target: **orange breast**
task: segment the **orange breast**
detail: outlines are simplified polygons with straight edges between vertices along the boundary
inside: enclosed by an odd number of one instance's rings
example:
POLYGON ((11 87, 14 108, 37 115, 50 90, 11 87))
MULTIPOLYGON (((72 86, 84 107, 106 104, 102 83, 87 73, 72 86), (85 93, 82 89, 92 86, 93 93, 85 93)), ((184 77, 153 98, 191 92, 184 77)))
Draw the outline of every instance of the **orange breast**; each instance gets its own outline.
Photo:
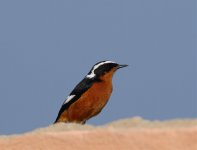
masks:
POLYGON ((68 114, 68 118, 69 122, 81 122, 86 120, 98 114, 106 104, 110 97, 112 92, 112 78, 114 71, 109 73, 108 73, 101 78, 103 80, 100 82, 96 82, 96 83, 92 85, 92 87, 85 92, 78 100, 69 107, 67 112, 68 114))

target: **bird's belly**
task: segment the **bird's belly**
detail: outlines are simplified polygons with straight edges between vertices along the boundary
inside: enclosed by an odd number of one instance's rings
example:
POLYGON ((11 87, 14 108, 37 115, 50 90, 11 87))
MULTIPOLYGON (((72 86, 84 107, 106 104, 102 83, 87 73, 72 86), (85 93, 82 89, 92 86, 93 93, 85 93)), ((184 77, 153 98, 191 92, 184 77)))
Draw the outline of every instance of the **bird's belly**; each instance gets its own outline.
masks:
POLYGON ((91 88, 84 94, 74 103, 69 107, 68 111, 69 121, 74 122, 81 122, 85 121, 94 116, 98 114, 106 104, 111 95, 112 91, 112 87, 106 86, 100 86, 102 87, 96 86, 98 87, 93 87, 91 88))

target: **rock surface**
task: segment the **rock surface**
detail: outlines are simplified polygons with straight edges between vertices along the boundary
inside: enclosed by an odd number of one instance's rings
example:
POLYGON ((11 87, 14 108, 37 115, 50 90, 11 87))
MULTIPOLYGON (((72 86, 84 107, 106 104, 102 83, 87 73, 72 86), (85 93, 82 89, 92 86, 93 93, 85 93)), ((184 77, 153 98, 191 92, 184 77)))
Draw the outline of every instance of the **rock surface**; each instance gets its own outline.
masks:
POLYGON ((67 124, 61 123, 44 128, 38 129, 28 133, 18 135, 6 136, 0 136, 0 150, 57 150, 61 149, 66 150, 102 150, 145 150, 197 150, 197 120, 192 120, 188 119, 184 120, 158 121, 152 121, 144 120, 139 117, 135 117, 135 118, 116 121, 106 125, 97 127, 89 125, 67 124))

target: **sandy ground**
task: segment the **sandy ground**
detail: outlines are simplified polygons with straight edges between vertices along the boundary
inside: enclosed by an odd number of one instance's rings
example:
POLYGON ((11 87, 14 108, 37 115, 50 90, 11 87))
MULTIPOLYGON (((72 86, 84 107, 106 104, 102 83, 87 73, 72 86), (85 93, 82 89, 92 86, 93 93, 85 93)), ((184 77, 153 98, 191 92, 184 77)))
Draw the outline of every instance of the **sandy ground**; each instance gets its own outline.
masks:
POLYGON ((56 125, 52 125, 48 127, 35 130, 31 132, 19 135, 4 136, 0 136, 0 150, 57 150, 61 149, 68 150, 102 150, 142 150, 197 150, 197 120, 174 120, 161 122, 159 121, 152 121, 144 120, 136 116, 135 118, 116 121, 106 125, 97 127, 89 125, 65 124, 61 123, 56 125))

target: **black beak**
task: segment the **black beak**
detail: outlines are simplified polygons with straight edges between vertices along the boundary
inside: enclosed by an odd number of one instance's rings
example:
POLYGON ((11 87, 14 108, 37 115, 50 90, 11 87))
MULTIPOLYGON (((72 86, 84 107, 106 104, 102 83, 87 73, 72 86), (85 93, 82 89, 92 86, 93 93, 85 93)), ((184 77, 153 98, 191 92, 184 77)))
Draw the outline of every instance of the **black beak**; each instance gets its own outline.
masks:
POLYGON ((118 64, 117 69, 123 68, 129 66, 125 64, 121 65, 119 65, 118 64))

